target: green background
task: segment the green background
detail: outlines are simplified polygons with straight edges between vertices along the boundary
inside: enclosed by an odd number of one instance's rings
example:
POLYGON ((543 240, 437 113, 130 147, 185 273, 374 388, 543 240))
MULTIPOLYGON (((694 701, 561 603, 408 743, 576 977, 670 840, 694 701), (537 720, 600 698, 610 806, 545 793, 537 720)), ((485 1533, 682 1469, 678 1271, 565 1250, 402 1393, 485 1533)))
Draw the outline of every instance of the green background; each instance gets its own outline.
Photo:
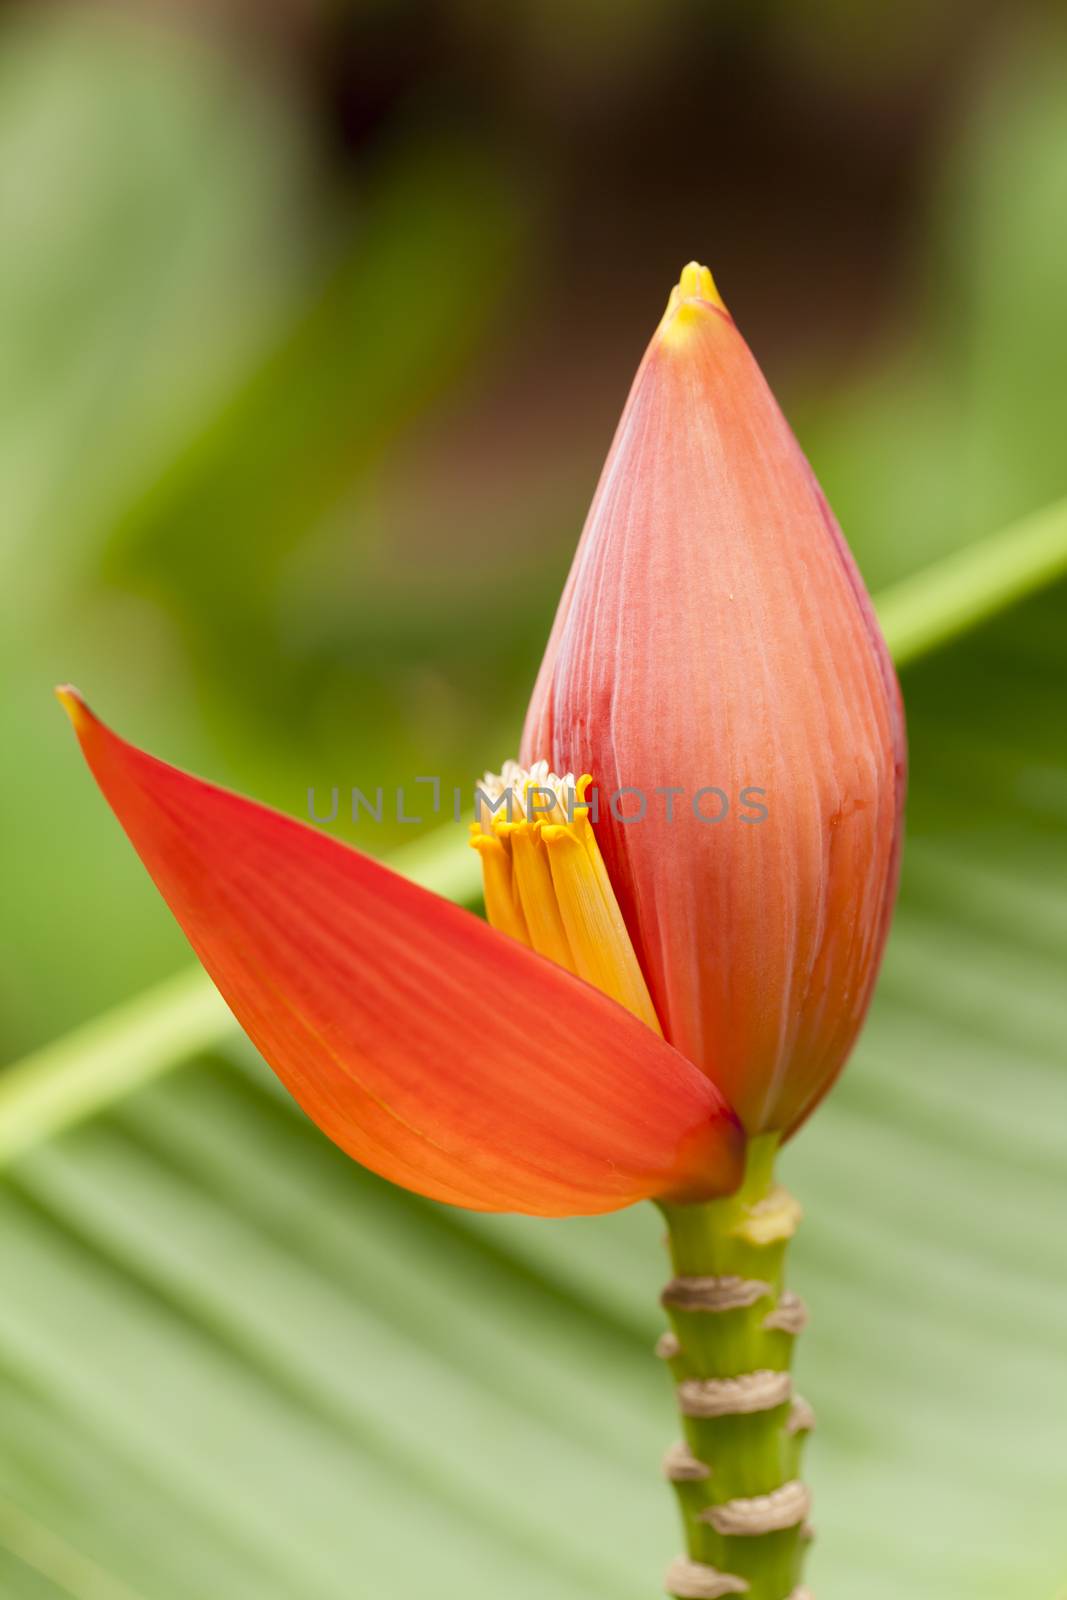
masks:
MULTIPOLYGON (((0 1079, 0 1595, 22 1600, 317 1600, 506 1594, 510 1600, 641 1600, 679 1543, 657 1459, 672 1433, 670 1390, 650 1353, 665 1266, 652 1209, 564 1225, 466 1216, 394 1192, 347 1163, 295 1112, 189 968, 187 948, 85 773, 50 686, 71 677, 114 726, 158 754, 302 815, 308 787, 409 783, 422 772, 462 785, 511 754, 555 601, 630 376, 683 261, 706 259, 810 454, 902 653, 913 772, 903 894, 872 1019, 844 1082, 784 1159, 807 1214, 791 1272, 812 1308, 799 1382, 820 1416, 810 1455, 818 1531, 811 1576, 819 1600, 1060 1600, 1065 1591, 1067 885, 1064 580, 1067 509, 1042 522, 1040 562, 1016 522, 1067 493, 1063 384, 1067 346, 1067 35, 1053 6, 654 3, 348 4, 201 4, 0 8, 0 713, 3 729, 0 1057, 15 1064, 0 1079)), ((380 854, 406 844, 425 879, 463 898, 473 881, 461 834, 363 825, 346 833, 380 854)))

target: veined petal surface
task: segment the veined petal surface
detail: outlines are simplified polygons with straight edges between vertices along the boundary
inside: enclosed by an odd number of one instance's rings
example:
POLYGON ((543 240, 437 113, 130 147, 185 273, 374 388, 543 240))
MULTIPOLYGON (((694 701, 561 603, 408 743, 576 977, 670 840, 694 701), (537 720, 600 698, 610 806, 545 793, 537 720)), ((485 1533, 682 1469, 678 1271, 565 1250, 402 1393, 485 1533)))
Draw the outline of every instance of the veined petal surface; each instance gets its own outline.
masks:
POLYGON ((602 793, 596 835, 666 1037, 713 1077, 751 1133, 795 1128, 841 1071, 873 990, 896 889, 905 771, 903 719, 896 679, 858 571, 808 464, 705 268, 687 267, 637 374, 578 547, 530 706, 520 753, 524 765, 546 759, 555 771, 594 771, 602 793), (631 796, 613 812, 609 796, 624 787, 640 789, 648 814, 631 821, 640 803, 631 796))
POLYGON ((169 766, 113 735, 70 689, 63 697, 91 769, 106 797, 202 962, 252 1041, 305 1110, 328 1136, 362 1164, 419 1194, 475 1209, 561 1215, 606 1212, 646 1197, 696 1197, 730 1190, 740 1178, 740 1132, 718 1092, 689 1062, 621 1007, 560 968, 329 835, 169 766))

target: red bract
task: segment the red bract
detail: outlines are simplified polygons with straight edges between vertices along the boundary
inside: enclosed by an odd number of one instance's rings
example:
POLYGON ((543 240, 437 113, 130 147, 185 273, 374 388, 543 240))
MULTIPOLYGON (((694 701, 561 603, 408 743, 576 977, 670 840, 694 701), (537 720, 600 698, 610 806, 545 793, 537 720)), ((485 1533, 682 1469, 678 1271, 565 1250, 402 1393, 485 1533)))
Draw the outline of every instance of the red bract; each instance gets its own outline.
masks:
POLYGON ((418 1193, 471 1208, 560 1215, 604 1212, 648 1197, 699 1199, 731 1189, 739 1182, 742 1141, 737 1123, 714 1086, 658 1034, 597 990, 463 911, 322 833, 158 761, 109 732, 71 688, 59 691, 99 785, 211 977, 247 1033, 298 1101, 329 1137, 367 1167, 418 1193))
POLYGON ((867 1009, 886 937, 897 880, 905 769, 903 718, 896 679, 861 579, 813 474, 705 268, 687 267, 637 374, 575 556, 529 711, 520 757, 527 767, 542 759, 556 772, 592 772, 602 794, 596 836, 664 1034, 722 1088, 750 1133, 791 1130, 807 1116, 841 1069, 867 1009), (633 822, 641 798, 621 800, 614 815, 603 799, 624 787, 640 790, 648 812, 633 822))

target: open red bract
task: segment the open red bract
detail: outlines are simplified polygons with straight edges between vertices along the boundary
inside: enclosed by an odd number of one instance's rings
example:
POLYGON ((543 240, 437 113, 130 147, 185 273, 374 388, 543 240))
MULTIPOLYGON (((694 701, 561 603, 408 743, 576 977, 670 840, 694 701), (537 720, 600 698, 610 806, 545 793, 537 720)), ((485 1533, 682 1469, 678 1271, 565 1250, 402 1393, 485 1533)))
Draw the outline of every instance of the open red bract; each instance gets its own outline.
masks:
POLYGON ((156 760, 112 734, 70 689, 59 691, 100 787, 223 997, 272 1068, 324 1133, 365 1166, 420 1194, 470 1208, 557 1215, 598 1213, 650 1197, 696 1199, 731 1190, 740 1179, 742 1135, 720 1094, 692 1064, 612 1000, 458 908, 323 833, 156 760))

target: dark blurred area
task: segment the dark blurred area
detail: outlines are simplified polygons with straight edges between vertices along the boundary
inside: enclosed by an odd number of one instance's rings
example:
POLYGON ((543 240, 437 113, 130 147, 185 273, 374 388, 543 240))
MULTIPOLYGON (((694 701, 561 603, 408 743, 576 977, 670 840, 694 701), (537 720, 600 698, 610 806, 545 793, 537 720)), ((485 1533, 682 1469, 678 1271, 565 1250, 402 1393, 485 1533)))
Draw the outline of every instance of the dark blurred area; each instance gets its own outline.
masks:
MULTIPOLYGON (((75 760, 49 686, 71 677, 115 726, 157 753, 300 814, 309 786, 391 783, 427 771, 459 785, 511 753, 560 585, 633 371, 682 263, 706 259, 813 460, 874 589, 1067 489, 1059 413, 1067 308, 1067 124, 1061 7, 1036 3, 857 8, 839 0, 709 5, 690 0, 419 4, 415 2, 6 5, 0 14, 0 199, 6 223, 1 310, 7 379, 0 405, 7 922, 0 1047, 9 1058, 180 964, 184 947, 75 760)), ((398 834, 384 826, 359 842, 384 852, 398 834)))

